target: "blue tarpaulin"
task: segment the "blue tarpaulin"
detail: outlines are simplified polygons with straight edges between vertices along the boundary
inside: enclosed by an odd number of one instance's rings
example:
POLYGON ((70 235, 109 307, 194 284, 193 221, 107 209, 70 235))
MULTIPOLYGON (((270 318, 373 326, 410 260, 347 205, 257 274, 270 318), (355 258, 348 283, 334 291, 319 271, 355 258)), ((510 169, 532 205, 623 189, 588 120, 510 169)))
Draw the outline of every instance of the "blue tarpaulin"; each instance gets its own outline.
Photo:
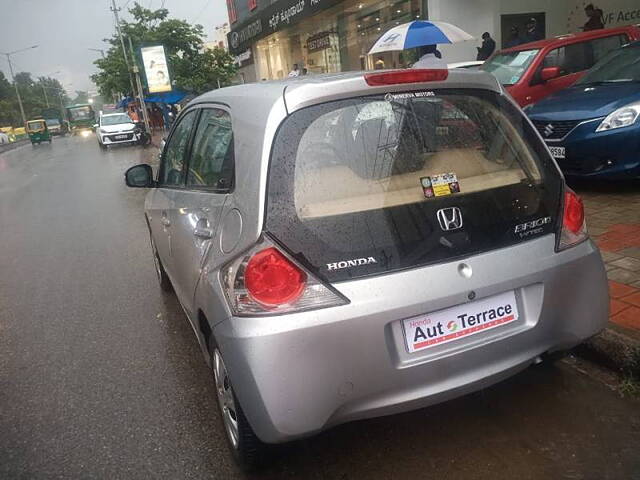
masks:
MULTIPOLYGON (((180 102, 187 94, 179 90, 173 90, 169 92, 150 94, 145 97, 145 102, 158 103, 174 104, 180 102)), ((125 97, 117 104, 117 108, 123 108, 127 106, 127 105, 132 102, 136 100, 131 97, 125 97)))

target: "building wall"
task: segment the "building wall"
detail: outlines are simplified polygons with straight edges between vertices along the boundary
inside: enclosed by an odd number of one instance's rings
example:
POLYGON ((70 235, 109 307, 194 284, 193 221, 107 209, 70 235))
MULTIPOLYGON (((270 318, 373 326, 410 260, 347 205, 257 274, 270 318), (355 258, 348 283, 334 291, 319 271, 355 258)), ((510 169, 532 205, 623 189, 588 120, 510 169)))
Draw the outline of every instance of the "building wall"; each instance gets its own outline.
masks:
POLYGON ((476 58, 476 47, 481 44, 480 36, 486 31, 496 40, 498 47, 502 44, 502 37, 508 32, 501 32, 501 15, 545 12, 546 37, 578 32, 587 20, 583 10, 586 5, 592 3, 604 12, 605 28, 640 23, 640 0, 428 0, 429 19, 444 21, 458 26, 473 35, 477 40, 454 45, 443 45, 440 49, 448 62, 472 60, 476 58))

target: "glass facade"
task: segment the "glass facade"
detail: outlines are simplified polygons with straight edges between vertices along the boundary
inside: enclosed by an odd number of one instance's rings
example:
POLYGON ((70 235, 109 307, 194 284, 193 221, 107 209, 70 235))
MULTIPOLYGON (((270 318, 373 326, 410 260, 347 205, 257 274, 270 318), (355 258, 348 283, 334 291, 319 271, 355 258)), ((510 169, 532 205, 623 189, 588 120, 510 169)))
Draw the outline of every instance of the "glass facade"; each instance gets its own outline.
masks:
POLYGON ((296 63, 301 73, 305 68, 308 74, 316 74, 346 71, 405 67, 417 60, 412 52, 388 52, 371 56, 366 54, 381 34, 393 27, 413 20, 427 17, 422 0, 403 0, 395 2, 390 0, 372 1, 366 3, 361 0, 347 0, 302 21, 260 40, 253 45, 258 79, 277 79, 286 77, 296 63))

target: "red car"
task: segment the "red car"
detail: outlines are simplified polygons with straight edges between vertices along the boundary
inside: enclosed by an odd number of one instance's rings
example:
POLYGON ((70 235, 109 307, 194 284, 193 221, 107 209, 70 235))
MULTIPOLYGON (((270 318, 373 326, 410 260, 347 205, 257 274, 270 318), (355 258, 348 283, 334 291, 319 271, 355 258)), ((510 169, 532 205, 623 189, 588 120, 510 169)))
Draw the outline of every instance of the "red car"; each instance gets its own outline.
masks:
POLYGON ((635 25, 570 34, 524 44, 498 51, 482 65, 482 69, 494 74, 521 107, 534 103, 555 92, 571 85, 608 52, 632 41, 640 40, 640 25, 635 25))

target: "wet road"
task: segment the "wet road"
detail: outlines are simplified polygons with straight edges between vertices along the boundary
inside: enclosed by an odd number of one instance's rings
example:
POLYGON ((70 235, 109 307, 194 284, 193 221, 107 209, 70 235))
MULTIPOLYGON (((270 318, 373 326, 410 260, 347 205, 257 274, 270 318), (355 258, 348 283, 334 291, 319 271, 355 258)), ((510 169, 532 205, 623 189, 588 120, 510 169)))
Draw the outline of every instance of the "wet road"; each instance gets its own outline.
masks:
MULTIPOLYGON (((119 148, 102 153, 92 138, 55 139, 52 146, 26 147, 0 154, 0 478, 245 478, 230 462, 216 408, 211 378, 191 330, 174 297, 161 295, 156 282, 142 210, 145 191, 126 189, 122 174, 127 167, 153 157, 153 149, 119 148)), ((605 384, 567 364, 533 368, 491 389, 431 408, 405 414, 346 425, 280 450, 275 465, 256 478, 345 479, 430 478, 551 479, 640 479, 640 402, 622 397, 605 384)))

